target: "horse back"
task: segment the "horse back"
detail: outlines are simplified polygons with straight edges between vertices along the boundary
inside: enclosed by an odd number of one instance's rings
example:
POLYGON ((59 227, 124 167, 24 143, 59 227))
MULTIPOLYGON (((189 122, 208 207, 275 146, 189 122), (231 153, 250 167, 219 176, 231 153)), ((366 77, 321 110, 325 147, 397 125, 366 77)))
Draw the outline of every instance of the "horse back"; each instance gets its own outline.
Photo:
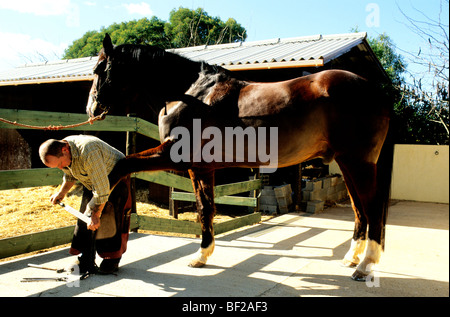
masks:
POLYGON ((326 103, 340 106, 339 112, 344 113, 352 111, 357 111, 361 112, 374 111, 376 107, 380 107, 382 103, 376 103, 372 106, 358 108, 362 100, 368 100, 368 94, 373 100, 376 96, 372 93, 373 87, 363 78, 350 72, 341 70, 327 70, 321 72, 285 81, 268 83, 250 83, 241 89, 238 102, 239 112, 239 117, 260 117, 277 115, 287 111, 299 113, 310 111, 312 107, 315 107, 326 103))

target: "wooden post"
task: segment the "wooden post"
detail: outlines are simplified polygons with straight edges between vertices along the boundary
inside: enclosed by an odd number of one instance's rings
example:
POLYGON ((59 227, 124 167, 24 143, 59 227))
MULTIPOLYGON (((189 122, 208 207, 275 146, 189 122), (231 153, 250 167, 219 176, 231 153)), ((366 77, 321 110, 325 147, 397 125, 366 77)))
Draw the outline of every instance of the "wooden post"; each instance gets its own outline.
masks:
MULTIPOLYGON (((126 132, 126 155, 128 155, 132 154, 136 152, 136 132, 126 132)), ((132 201, 131 213, 137 213, 136 200, 136 190, 135 179, 133 176, 130 181, 130 185, 132 201)), ((127 114, 127 117, 136 117, 136 114, 127 114)))
POLYGON ((302 165, 300 162, 296 167, 296 179, 293 190, 294 192, 294 211, 300 211, 302 210, 301 206, 302 194, 301 190, 302 184, 302 165))
POLYGON ((178 219, 178 209, 179 205, 178 201, 172 198, 172 195, 175 189, 174 187, 170 187, 169 190, 169 215, 175 218, 176 219, 178 219))
MULTIPOLYGON (((254 212, 259 212, 260 208, 260 200, 258 198, 260 194, 261 190, 259 189, 255 189, 253 193, 253 197, 257 199, 256 206, 254 209, 254 212)), ((260 179, 260 170, 258 167, 255 171, 254 179, 260 179)))

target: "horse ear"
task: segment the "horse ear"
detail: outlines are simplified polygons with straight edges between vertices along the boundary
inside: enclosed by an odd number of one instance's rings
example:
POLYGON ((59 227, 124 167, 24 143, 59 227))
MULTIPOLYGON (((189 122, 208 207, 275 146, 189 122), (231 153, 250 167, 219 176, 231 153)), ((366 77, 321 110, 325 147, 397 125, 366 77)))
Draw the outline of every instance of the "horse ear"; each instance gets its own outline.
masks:
POLYGON ((108 33, 106 33, 104 38, 103 41, 103 45, 104 51, 106 55, 107 56, 111 55, 113 50, 114 45, 113 47, 112 41, 108 33))

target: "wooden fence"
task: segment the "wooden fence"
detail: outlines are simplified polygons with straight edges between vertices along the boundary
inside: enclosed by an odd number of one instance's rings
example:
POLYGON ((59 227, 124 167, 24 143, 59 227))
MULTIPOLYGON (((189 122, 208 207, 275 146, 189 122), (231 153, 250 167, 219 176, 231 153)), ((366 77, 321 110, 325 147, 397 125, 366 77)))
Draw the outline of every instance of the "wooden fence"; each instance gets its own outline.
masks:
MULTIPOLYGON (((71 242, 73 231, 73 226, 67 227, 10 238, 0 239, 0 258, 10 257, 15 255, 39 250, 71 242)), ((43 168, 36 169, 0 171, 0 190, 40 186, 59 185, 62 181, 63 172, 57 169, 43 168)), ((5 109, 0 109, 0 117, 8 120, 30 125, 48 126, 57 123, 62 126, 75 124, 86 120, 86 115, 82 114, 5 109)), ((131 117, 109 116, 105 120, 96 122, 92 125, 79 126, 69 130, 90 131, 136 132, 159 141, 159 131, 157 126, 139 118, 131 117)), ((201 232, 199 223, 169 219, 158 218, 133 214, 132 219, 131 229, 194 234, 199 235, 201 232)), ((230 196, 241 193, 258 190, 261 188, 261 179, 257 179, 244 182, 215 186, 215 203, 222 204, 254 207, 258 207, 258 197, 250 197, 230 196)), ((195 201, 192 186, 190 179, 168 172, 140 172, 132 175, 133 177, 171 187, 184 191, 184 192, 171 192, 172 200, 195 201)), ((214 224, 215 233, 219 234, 239 227, 256 223, 262 219, 259 211, 251 214, 228 221, 214 224)), ((0 122, 0 128, 7 129, 13 129, 24 128, 0 122)))

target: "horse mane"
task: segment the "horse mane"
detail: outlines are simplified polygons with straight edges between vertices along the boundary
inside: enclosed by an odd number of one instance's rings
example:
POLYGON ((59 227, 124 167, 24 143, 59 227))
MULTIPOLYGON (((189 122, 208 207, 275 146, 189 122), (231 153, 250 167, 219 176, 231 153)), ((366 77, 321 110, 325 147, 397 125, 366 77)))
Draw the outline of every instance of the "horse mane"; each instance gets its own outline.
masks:
MULTIPOLYGON (((148 101, 151 97, 147 88, 149 83, 149 78, 153 78, 154 81, 152 85, 157 88, 158 93, 162 96, 165 102, 180 101, 189 104, 195 104, 202 107, 206 105, 203 102, 213 86, 221 82, 227 82, 236 78, 230 72, 221 66, 211 65, 204 61, 194 61, 176 53, 170 52, 156 46, 147 45, 125 44, 114 46, 112 57, 115 63, 125 65, 136 74, 135 79, 144 85, 139 87, 140 94, 156 115, 160 112, 154 110, 155 104, 158 109, 164 106, 158 100, 148 101), (160 83, 171 83, 168 85, 160 85, 160 83)), ((226 95, 225 91, 221 91, 213 97, 216 102, 222 99, 222 95, 226 95)), ((102 51, 99 55, 99 63, 102 56, 102 51)), ((225 85, 228 87, 235 87, 232 85, 225 85)))
POLYGON ((123 44, 116 46, 115 51, 120 54, 123 62, 135 64, 133 63, 143 64, 148 63, 163 62, 164 65, 170 64, 176 67, 182 68, 194 65, 198 69, 198 73, 205 75, 209 75, 220 74, 232 77, 230 72, 222 67, 215 65, 211 65, 204 61, 194 61, 176 53, 169 52, 159 47, 150 45, 126 44, 123 44))
MULTIPOLYGON (((147 45, 127 44, 122 44, 116 46, 114 50, 116 54, 120 54, 121 58, 121 61, 128 63, 144 63, 150 61, 156 61, 169 58, 174 58, 176 54, 168 52, 163 49, 156 46, 147 45)), ((179 54, 178 56, 182 58, 179 54)))

